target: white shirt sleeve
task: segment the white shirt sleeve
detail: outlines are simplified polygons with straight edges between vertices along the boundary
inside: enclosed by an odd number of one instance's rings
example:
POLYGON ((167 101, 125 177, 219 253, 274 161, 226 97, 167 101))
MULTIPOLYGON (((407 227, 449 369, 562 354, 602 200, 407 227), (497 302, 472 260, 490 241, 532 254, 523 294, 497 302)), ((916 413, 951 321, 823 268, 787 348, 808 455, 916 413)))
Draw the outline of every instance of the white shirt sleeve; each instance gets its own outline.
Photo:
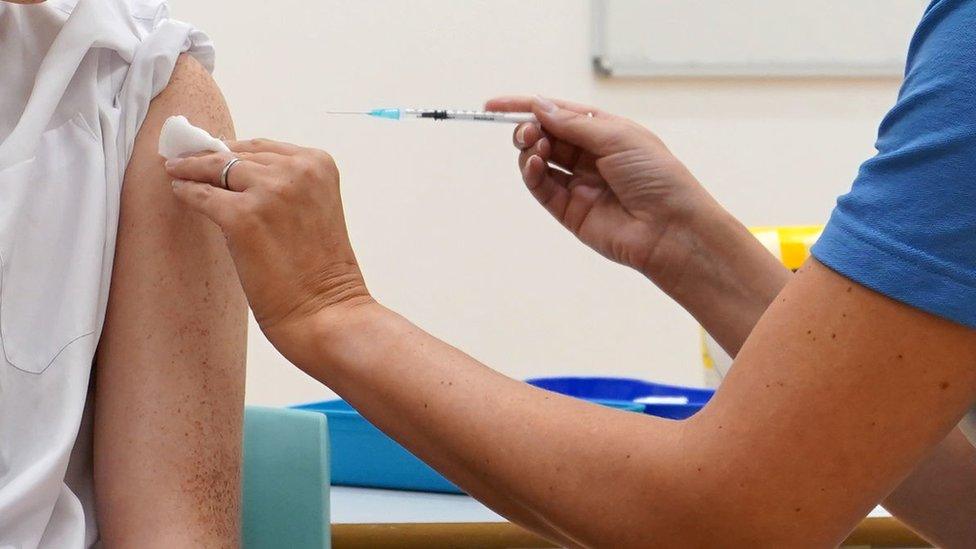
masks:
POLYGON ((91 422, 82 420, 87 407, 91 365, 103 325, 113 261, 123 177, 151 100, 166 87, 180 54, 188 51, 208 69, 213 67, 213 47, 209 39, 193 26, 170 19, 163 0, 53 0, 37 5, 0 4, 0 168, 0 532, 0 548, 85 548, 96 542, 91 482, 91 422))

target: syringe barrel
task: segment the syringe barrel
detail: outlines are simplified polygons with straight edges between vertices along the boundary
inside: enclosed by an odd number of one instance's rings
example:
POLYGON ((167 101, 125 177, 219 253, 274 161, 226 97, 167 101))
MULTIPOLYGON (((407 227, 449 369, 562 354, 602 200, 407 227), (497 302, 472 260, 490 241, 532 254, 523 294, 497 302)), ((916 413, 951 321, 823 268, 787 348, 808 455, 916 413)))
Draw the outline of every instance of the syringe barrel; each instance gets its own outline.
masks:
POLYGON ((462 120, 488 122, 513 123, 536 122, 537 120, 534 114, 525 112, 495 112, 464 110, 409 109, 401 109, 402 118, 412 118, 438 120, 462 120))

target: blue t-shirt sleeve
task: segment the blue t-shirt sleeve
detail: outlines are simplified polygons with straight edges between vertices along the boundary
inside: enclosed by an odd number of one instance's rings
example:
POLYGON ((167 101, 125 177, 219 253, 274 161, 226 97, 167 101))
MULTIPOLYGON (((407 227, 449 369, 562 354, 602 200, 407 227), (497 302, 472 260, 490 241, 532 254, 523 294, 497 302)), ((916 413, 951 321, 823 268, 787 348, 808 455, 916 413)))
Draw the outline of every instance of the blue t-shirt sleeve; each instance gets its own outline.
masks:
POLYGON ((876 147, 878 154, 863 164, 850 192, 840 197, 821 238, 812 249, 812 254, 821 262, 850 279, 907 304, 971 327, 976 327, 976 2, 965 0, 936 0, 928 7, 911 42, 904 81, 897 102, 881 123, 876 147))

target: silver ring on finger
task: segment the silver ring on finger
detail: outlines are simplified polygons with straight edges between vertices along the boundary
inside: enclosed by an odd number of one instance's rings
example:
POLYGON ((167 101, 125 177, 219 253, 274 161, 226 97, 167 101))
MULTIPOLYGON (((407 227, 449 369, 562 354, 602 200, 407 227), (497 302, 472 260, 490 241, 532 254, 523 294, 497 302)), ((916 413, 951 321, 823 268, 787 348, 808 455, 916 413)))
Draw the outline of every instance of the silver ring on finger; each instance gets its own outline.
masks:
POLYGON ((220 177, 220 182, 223 189, 229 190, 228 178, 231 168, 237 163, 241 161, 241 158, 234 157, 227 162, 224 166, 221 172, 220 177))

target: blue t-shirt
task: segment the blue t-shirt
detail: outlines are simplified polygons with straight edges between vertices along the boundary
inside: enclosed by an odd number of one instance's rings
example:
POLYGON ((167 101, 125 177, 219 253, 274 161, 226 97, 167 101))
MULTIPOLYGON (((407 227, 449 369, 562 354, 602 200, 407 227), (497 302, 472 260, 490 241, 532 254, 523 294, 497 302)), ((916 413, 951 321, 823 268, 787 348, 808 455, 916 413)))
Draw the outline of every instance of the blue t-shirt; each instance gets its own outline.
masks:
POLYGON ((976 329, 976 0, 934 0, 926 10, 912 40, 908 54, 905 78, 895 105, 881 123, 876 146, 878 154, 863 164, 850 192, 839 198, 825 231, 811 252, 819 261, 856 282, 909 305, 976 329))

